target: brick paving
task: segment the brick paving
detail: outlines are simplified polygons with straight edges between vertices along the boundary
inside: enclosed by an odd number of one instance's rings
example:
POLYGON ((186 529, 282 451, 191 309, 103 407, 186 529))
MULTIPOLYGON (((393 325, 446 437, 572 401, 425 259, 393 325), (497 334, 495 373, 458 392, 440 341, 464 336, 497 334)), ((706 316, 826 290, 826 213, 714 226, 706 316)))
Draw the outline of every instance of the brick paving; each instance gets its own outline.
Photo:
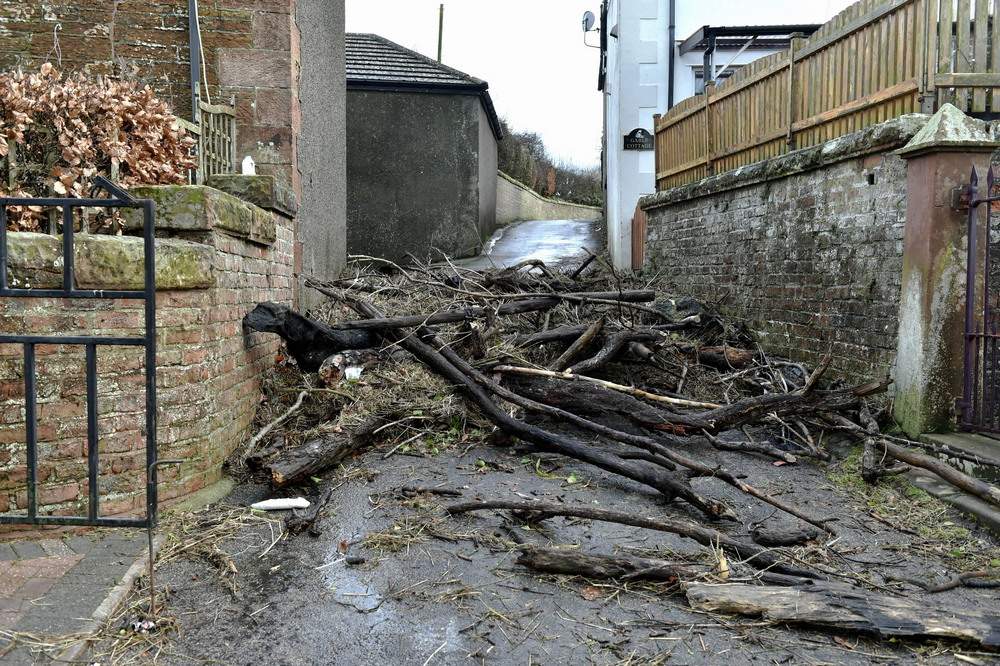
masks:
POLYGON ((144 550, 146 543, 146 533, 140 530, 96 530, 83 536, 35 541, 0 542, 0 665, 9 666, 50 662, 58 655, 31 652, 26 646, 18 645, 8 651, 11 635, 64 636, 81 632, 103 602, 144 550))

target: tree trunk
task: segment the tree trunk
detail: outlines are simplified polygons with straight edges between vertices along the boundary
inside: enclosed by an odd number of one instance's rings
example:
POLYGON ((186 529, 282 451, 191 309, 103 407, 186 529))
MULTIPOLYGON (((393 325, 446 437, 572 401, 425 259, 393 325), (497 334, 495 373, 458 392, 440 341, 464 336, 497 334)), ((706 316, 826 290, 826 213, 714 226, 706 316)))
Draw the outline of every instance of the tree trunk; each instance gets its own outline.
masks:
POLYGON ((590 578, 606 579, 611 578, 640 579, 663 581, 685 580, 690 581, 703 578, 712 572, 712 568, 705 565, 698 565, 687 562, 670 562, 666 560, 598 554, 588 554, 566 550, 542 548, 528 545, 520 547, 521 555, 517 558, 516 563, 529 568, 550 573, 570 575, 579 575, 590 578))
POLYGON ((338 463, 367 444, 375 430, 387 421, 382 417, 375 417, 346 432, 332 433, 313 439, 294 449, 285 452, 264 467, 270 474, 272 488, 279 489, 307 479, 338 463))

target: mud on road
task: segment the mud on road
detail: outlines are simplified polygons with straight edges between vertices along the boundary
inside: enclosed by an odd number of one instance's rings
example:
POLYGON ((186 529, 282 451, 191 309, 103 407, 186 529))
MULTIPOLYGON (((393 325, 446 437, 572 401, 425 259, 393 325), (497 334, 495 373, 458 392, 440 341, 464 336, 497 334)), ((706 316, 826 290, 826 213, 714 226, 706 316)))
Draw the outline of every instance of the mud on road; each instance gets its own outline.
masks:
MULTIPOLYGON (((284 534, 275 515, 234 522, 232 515, 251 516, 241 507, 268 495, 266 486, 243 486, 221 505, 191 517, 167 519, 162 528, 174 553, 158 566, 156 580, 172 630, 137 636, 112 626, 90 655, 96 663, 221 664, 416 664, 916 664, 996 663, 994 655, 954 641, 877 639, 849 632, 781 626, 757 618, 695 612, 675 584, 590 579, 534 573, 514 563, 520 542, 610 554, 619 553, 713 563, 706 549, 683 537, 611 524, 557 517, 528 525, 496 510, 450 516, 441 507, 454 500, 437 494, 404 492, 404 486, 461 491, 461 499, 525 498, 591 505, 643 515, 703 518, 641 486, 570 460, 465 442, 431 452, 371 449, 308 490, 313 498, 330 485, 335 488, 316 537, 284 534)), ((995 610, 997 589, 958 588, 935 594, 885 579, 889 575, 939 581, 959 571, 997 563, 998 551, 992 540, 946 506, 894 479, 873 493, 855 480, 854 458, 837 455, 838 462, 778 466, 748 454, 719 452, 691 444, 700 456, 753 479, 758 486, 819 516, 836 516, 839 536, 782 551, 789 559, 822 569, 840 580, 936 605, 995 610)), ((793 519, 711 478, 693 480, 698 490, 728 502, 748 523, 712 525, 731 535, 744 535, 753 527, 795 527, 793 519)), ((126 621, 148 596, 139 591, 119 622, 126 621)), ((732 562, 731 581, 751 571, 732 562)))

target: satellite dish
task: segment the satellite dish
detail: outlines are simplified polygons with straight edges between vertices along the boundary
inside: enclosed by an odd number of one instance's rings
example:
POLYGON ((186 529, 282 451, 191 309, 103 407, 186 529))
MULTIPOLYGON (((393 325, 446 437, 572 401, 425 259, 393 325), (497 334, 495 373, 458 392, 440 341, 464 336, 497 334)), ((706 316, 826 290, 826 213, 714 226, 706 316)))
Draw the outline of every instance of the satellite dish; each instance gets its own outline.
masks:
POLYGON ((582 23, 583 31, 588 32, 592 30, 595 22, 595 14, 591 11, 586 11, 583 16, 582 23))

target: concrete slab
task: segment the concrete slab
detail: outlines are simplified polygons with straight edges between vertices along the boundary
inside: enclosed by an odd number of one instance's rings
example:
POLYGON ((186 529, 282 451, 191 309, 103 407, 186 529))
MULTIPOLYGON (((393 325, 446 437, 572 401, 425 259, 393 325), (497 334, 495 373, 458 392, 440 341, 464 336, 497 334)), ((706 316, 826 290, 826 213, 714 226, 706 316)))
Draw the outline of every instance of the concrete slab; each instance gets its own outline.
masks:
MULTIPOLYGON (((960 491, 953 486, 943 482, 935 476, 920 470, 913 470, 906 475, 916 485, 930 494, 951 504, 973 518, 1000 538, 1000 509, 976 497, 960 491)), ((961 432, 924 434, 919 438, 923 442, 947 447, 984 460, 1000 464, 1000 440, 983 434, 961 432)), ((942 453, 938 457, 965 473, 993 484, 1000 484, 1000 467, 988 464, 983 464, 947 456, 942 453)))
MULTIPOLYGON (((1000 464, 1000 440, 982 434, 963 432, 939 433, 925 434, 920 437, 921 441, 944 446, 1000 464)), ((1000 484, 1000 467, 993 465, 972 462, 948 457, 948 462, 957 468, 968 474, 995 484, 1000 484)))

